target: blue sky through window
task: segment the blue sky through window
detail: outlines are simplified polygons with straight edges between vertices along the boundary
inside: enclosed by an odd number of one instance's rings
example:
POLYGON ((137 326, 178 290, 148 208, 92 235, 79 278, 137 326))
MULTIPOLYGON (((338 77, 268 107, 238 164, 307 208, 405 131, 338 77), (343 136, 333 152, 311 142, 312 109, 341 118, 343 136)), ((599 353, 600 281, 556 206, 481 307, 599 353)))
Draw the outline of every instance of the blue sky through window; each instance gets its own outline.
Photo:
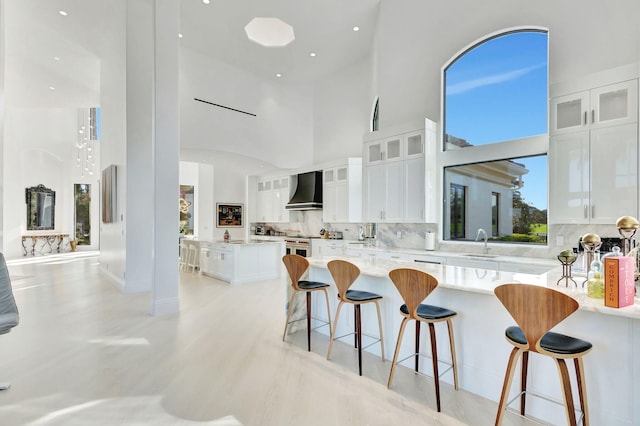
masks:
MULTIPOLYGON (((547 133, 548 77, 548 37, 546 32, 522 31, 499 36, 480 44, 463 54, 447 68, 445 76, 445 133, 464 140, 474 146, 487 144, 543 134, 547 133)), ((526 201, 540 209, 547 209, 547 175, 546 158, 534 157, 529 159, 517 159, 518 163, 525 163, 530 172, 524 178, 525 186, 521 191, 526 201)))

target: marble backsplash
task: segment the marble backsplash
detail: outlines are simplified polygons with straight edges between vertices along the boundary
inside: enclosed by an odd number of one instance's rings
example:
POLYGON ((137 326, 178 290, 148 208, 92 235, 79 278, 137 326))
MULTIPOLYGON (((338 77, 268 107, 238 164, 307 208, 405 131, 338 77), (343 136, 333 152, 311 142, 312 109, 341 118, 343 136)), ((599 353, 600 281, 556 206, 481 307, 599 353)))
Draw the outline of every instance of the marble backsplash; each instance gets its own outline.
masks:
MULTIPOLYGON (((548 245, 542 245, 507 243, 488 243, 489 253, 496 255, 547 258, 554 258, 562 250, 577 247, 581 236, 589 232, 595 233, 603 237, 619 237, 615 224, 607 225, 586 225, 556 224, 548 226, 548 245)), ((427 233, 432 232, 436 234, 435 250, 471 253, 482 253, 484 248, 483 241, 441 241, 439 224, 381 223, 377 225, 377 237, 375 241, 376 246, 391 248, 402 248, 426 250, 427 233)), ((263 225, 277 231, 294 230, 305 236, 319 236, 321 229, 341 231, 345 240, 358 240, 359 223, 325 223, 322 219, 322 210, 290 212, 290 223, 268 223, 263 225)))

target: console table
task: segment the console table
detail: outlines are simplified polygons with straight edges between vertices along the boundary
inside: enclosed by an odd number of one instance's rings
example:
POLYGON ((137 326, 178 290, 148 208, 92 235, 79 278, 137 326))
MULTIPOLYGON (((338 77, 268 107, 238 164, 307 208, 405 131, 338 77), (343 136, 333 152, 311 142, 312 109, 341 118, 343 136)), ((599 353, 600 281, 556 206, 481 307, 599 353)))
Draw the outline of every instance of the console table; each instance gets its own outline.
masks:
POLYGON ((27 256, 29 253, 35 257, 37 249, 38 254, 52 253, 55 249, 58 253, 67 248, 69 241, 69 234, 55 233, 57 234, 48 234, 26 235, 21 235, 21 241, 23 249, 23 255, 27 256), (25 243, 29 240, 31 241, 31 246, 29 249, 25 243))

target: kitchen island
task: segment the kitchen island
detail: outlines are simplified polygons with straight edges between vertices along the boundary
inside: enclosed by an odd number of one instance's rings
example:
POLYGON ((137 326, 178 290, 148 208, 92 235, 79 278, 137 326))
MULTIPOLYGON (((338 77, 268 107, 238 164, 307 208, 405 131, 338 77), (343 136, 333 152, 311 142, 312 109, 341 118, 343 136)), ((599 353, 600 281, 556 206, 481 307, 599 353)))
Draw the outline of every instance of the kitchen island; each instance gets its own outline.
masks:
POLYGON ((200 241, 200 269, 202 274, 209 276, 234 284, 278 278, 281 276, 282 266, 281 259, 285 252, 284 243, 279 241, 241 240, 232 240, 227 242, 223 241, 200 241))
MULTIPOLYGON (((453 320, 459 373, 459 384, 461 388, 495 401, 499 398, 509 355, 512 347, 504 337, 504 330, 515 323, 493 293, 493 288, 506 283, 525 283, 550 287, 566 293, 580 302, 580 309, 553 330, 590 341, 594 349, 584 357, 591 424, 622 425, 640 424, 640 381, 633 380, 640 370, 640 339, 640 302, 627 308, 617 309, 604 307, 602 300, 588 298, 579 278, 576 285, 556 284, 562 273, 559 266, 543 274, 530 274, 483 268, 342 256, 328 257, 310 258, 310 279, 330 283, 335 293, 335 286, 325 264, 336 257, 353 262, 361 269, 361 275, 354 284, 353 289, 373 291, 383 296, 381 303, 386 354, 393 354, 401 319, 399 308, 403 302, 388 276, 389 270, 400 267, 410 267, 422 270, 436 277, 440 284, 425 302, 458 311, 458 316, 453 320)), ((556 367, 550 358, 534 354, 530 357, 528 389, 557 401, 562 401, 561 389, 556 367)), ((552 404, 538 398, 527 398, 527 413, 553 424, 565 424, 564 406, 552 404)), ((364 308, 362 312, 363 333, 377 336, 377 323, 375 310, 364 308)), ((445 325, 437 324, 439 358, 450 361, 445 325)), ((353 331, 353 315, 347 309, 338 326, 337 336, 353 331)), ((404 338, 399 359, 413 353, 412 338, 404 338)), ((320 316, 324 311, 323 300, 316 299, 313 310, 320 316)), ((425 373, 431 375, 430 361, 425 360, 420 363, 425 373)), ((453 375, 449 372, 442 377, 442 381, 452 383, 453 375)), ((337 299, 330 295, 331 311, 335 312, 337 299)), ((379 356, 379 346, 373 345, 368 350, 379 356)), ((515 379, 511 395, 515 396, 518 385, 515 379)), ((410 328, 404 336, 409 336, 414 332, 410 328)), ((428 332, 421 338, 428 342, 428 332)), ((574 383, 574 397, 578 393, 574 383)), ((323 327, 318 332, 328 333, 323 327)), ((409 359, 405 365, 411 368, 409 359)))

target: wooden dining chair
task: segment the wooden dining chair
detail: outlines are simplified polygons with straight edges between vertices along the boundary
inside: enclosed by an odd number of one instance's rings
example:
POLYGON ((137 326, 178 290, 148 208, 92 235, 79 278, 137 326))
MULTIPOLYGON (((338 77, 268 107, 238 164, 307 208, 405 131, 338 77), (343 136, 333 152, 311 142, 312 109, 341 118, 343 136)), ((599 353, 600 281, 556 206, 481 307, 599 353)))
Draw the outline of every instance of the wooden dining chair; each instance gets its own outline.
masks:
POLYGON ((328 322, 314 317, 317 321, 323 322, 320 326, 328 325, 331 331, 331 321, 327 288, 329 284, 320 282, 305 280, 300 280, 309 267, 309 263, 307 259, 299 255, 293 254, 287 254, 282 259, 291 280, 292 291, 287 308, 288 312, 283 335, 284 342, 289 324, 303 319, 290 320, 293 309, 293 302, 296 294, 302 293, 306 294, 307 344, 310 352, 311 332, 311 322, 312 318, 311 311, 311 296, 312 292, 323 291, 325 295, 328 322))
POLYGON ((508 327, 505 332, 506 340, 514 346, 509 358, 501 395, 495 425, 501 425, 507 406, 506 400, 509 393, 517 361, 522 355, 521 372, 520 415, 525 416, 525 410, 528 361, 529 352, 535 352, 552 358, 557 366, 562 387, 564 402, 568 424, 573 426, 577 425, 570 379, 565 359, 574 359, 580 406, 582 413, 582 425, 589 426, 589 421, 584 372, 582 357, 592 349, 592 344, 586 341, 550 331, 554 327, 578 309, 579 305, 577 301, 565 294, 550 288, 518 283, 499 286, 493 291, 519 326, 508 327))
POLYGON ((358 351, 358 359, 359 375, 362 376, 362 348, 362 339, 361 308, 362 304, 374 303, 376 307, 378 320, 379 332, 379 337, 367 336, 376 339, 372 344, 380 342, 381 350, 381 358, 384 363, 384 345, 381 316, 379 302, 383 297, 373 292, 349 289, 353 284, 360 274, 360 269, 355 265, 347 261, 341 260, 333 260, 328 262, 327 266, 337 287, 339 302, 336 312, 335 319, 326 359, 330 359, 334 340, 343 338, 352 335, 356 336, 354 343, 358 351), (343 303, 354 304, 355 329, 354 332, 339 337, 335 337, 338 320, 343 303))
POLYGON ((421 303, 435 290, 438 285, 437 279, 428 273, 419 270, 408 268, 398 268, 389 272, 389 276, 405 303, 400 308, 400 312, 403 317, 400 327, 387 387, 391 389, 396 365, 405 360, 415 356, 415 373, 419 372, 420 340, 420 323, 423 322, 428 324, 430 334, 431 354, 433 369, 433 376, 435 387, 437 412, 441 412, 440 401, 440 390, 438 360, 435 329, 434 324, 438 322, 446 322, 448 330, 452 364, 443 374, 452 368, 454 380, 454 388, 458 390, 458 382, 457 367, 452 320, 457 315, 455 311, 440 307, 421 303), (415 352, 405 359, 398 361, 399 354, 406 325, 411 320, 415 320, 415 352))

